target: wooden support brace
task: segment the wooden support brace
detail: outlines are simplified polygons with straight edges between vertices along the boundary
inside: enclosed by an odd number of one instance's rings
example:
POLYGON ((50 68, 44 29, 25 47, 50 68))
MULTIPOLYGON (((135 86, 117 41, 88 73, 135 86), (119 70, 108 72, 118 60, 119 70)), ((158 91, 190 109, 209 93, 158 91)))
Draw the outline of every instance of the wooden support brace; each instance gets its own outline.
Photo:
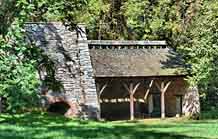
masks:
POLYGON ((134 88, 134 84, 132 83, 131 82, 128 88, 128 85, 124 84, 123 84, 126 89, 129 93, 130 97, 130 120, 134 120, 134 95, 136 91, 140 85, 140 83, 136 84, 134 88))
MULTIPOLYGON (((101 88, 100 84, 97 84, 96 86, 97 92, 98 102, 100 109, 99 107, 100 115, 101 115, 101 109, 100 102, 101 96, 103 92, 108 85, 108 83, 105 83, 101 88)), ((99 118, 100 120, 101 116, 99 116, 99 118)))
POLYGON ((165 94, 168 88, 171 83, 171 81, 169 81, 165 86, 163 90, 163 91, 165 94))
POLYGON ((165 118, 165 94, 168 88, 171 83, 171 81, 170 81, 165 84, 163 80, 161 83, 161 85, 159 85, 156 81, 155 83, 158 89, 160 90, 161 94, 161 118, 165 118))
POLYGON ((150 92, 150 90, 154 82, 154 80, 151 80, 150 85, 149 83, 149 88, 147 90, 145 94, 144 99, 146 101, 148 96, 150 92))
POLYGON ((108 85, 106 82, 105 86, 104 84, 100 90, 99 95, 100 96, 101 96, 103 92, 108 85))
POLYGON ((102 86, 99 84, 97 84, 97 92, 99 96, 100 97, 105 89, 108 85, 108 83, 106 83, 102 86))
POLYGON ((136 84, 136 85, 133 90, 133 92, 132 90, 133 96, 140 85, 140 83, 136 84))

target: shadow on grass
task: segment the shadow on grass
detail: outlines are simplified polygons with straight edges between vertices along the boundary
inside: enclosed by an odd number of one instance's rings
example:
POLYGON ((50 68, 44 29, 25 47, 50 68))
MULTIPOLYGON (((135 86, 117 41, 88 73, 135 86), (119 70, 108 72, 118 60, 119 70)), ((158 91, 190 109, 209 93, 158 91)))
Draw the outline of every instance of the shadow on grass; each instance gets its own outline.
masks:
POLYGON ((153 130, 147 131, 143 129, 150 128, 172 128, 173 125, 166 126, 160 127, 162 126, 129 123, 123 124, 113 124, 105 122, 106 123, 102 123, 91 121, 84 121, 67 119, 63 117, 57 116, 53 116, 34 114, 26 114, 14 119, 11 117, 4 117, 6 122, 0 124, 0 138, 9 139, 21 139, 26 138, 37 139, 41 138, 46 139, 69 139, 67 138, 76 139, 207 139, 200 137, 190 137, 173 133, 174 132, 166 133, 160 132, 153 130))

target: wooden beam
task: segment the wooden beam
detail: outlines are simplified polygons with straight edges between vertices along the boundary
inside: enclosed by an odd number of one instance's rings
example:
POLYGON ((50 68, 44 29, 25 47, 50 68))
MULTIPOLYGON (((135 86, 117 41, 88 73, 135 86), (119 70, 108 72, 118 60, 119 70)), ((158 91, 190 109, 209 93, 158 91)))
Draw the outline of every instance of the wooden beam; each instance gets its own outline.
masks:
POLYGON ((105 83, 102 87, 98 82, 97 84, 97 92, 99 96, 100 97, 105 89, 108 85, 108 83, 105 83))
POLYGON ((100 90, 99 95, 100 96, 101 96, 103 92, 108 85, 106 82, 105 86, 104 84, 100 90))
POLYGON ((146 92, 144 98, 145 102, 150 92, 150 90, 153 84, 154 80, 152 79, 149 85, 149 87, 146 92))
POLYGON ((133 92, 132 90, 133 96, 140 85, 140 83, 136 84, 136 85, 133 90, 133 92))
POLYGON ((158 89, 160 90, 161 94, 161 118, 165 118, 165 94, 168 88, 171 83, 171 81, 170 81, 165 84, 164 80, 163 82, 162 80, 161 85, 159 85, 156 81, 155 83, 158 89))

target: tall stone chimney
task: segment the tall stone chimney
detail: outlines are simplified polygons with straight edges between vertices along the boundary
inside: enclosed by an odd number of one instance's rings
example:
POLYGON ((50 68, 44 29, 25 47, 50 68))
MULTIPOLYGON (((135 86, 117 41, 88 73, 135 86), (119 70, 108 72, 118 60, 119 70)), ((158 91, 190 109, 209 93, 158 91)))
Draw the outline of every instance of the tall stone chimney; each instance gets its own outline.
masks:
POLYGON ((56 103, 65 103, 70 106, 64 114, 69 117, 76 117, 99 118, 99 106, 97 102, 97 96, 95 82, 93 75, 93 68, 92 68, 87 39, 84 26, 80 25, 78 29, 74 31, 71 31, 61 23, 57 22, 53 22, 49 23, 26 23, 26 30, 29 42, 42 50, 42 56, 47 57, 46 62, 42 62, 39 67, 39 76, 42 81, 41 94, 46 99, 45 107, 49 107, 56 103), (51 83, 46 83, 49 77, 55 80, 51 83), (49 66, 50 68, 49 64, 52 64, 52 69, 48 69, 49 66), (48 71, 53 71, 52 74, 48 71), (49 61, 50 63, 45 63, 49 61))

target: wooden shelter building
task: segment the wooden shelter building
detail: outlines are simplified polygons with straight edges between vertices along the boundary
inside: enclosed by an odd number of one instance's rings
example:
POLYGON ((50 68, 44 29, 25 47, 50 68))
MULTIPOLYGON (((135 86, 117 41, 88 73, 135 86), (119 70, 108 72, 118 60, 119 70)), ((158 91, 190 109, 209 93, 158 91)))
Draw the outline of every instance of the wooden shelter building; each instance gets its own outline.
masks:
POLYGON ((158 117, 166 118, 164 116, 178 116, 182 115, 182 104, 183 98, 187 90, 188 85, 184 79, 186 76, 185 65, 180 55, 176 53, 173 49, 168 47, 165 41, 126 41, 92 40, 88 42, 89 44, 89 48, 97 89, 98 98, 101 112, 101 117, 112 120, 117 119, 127 119, 130 117, 131 121, 135 118, 158 117))

